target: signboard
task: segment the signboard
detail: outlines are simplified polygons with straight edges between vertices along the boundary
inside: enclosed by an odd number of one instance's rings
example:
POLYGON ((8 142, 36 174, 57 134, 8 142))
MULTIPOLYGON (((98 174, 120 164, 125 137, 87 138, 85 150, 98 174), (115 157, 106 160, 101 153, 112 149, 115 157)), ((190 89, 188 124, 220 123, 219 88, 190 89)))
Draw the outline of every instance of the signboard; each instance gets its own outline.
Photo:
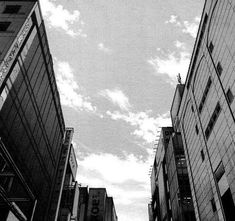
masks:
POLYGON ((54 190, 52 199, 53 198, 54 199, 51 204, 51 207, 49 215, 49 220, 57 220, 58 218, 59 211, 62 194, 66 172, 67 166, 69 159, 69 152, 70 150, 73 133, 74 132, 73 128, 66 128, 63 145, 62 147, 62 151, 59 164, 57 177, 56 184, 54 190))
POLYGON ((73 146, 74 145, 71 145, 70 156, 69 160, 69 164, 71 169, 74 180, 75 180, 76 176, 77 168, 77 164, 75 152, 73 146))
POLYGON ((105 188, 90 188, 89 191, 88 209, 87 214, 87 221, 104 221, 105 219, 105 206, 106 196, 106 192, 105 188))

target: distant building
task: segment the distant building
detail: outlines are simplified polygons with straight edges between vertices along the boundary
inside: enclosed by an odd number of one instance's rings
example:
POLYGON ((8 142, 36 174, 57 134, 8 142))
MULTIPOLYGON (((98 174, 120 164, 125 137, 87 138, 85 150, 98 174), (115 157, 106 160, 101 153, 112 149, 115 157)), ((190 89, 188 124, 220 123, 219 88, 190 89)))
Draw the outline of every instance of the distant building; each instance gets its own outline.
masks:
POLYGON ((86 219, 87 210, 89 194, 88 193, 88 187, 79 187, 79 196, 78 200, 77 215, 77 220, 80 221, 85 221, 86 219))
POLYGON ((170 221, 195 221, 194 209, 192 200, 189 181, 182 140, 180 134, 174 132, 172 127, 163 127, 161 133, 158 145, 151 176, 151 189, 152 201, 149 207, 149 220, 170 221))
POLYGON ((94 188, 82 187, 78 186, 78 191, 76 191, 78 197, 77 198, 75 193, 75 195, 73 203, 73 212, 68 215, 72 215, 66 219, 62 218, 61 213, 60 215, 60 219, 57 221, 62 221, 66 220, 73 221, 118 221, 118 219, 115 208, 114 202, 112 197, 108 197, 105 188, 94 188))
POLYGON ((152 206, 153 220, 170 220, 171 216, 169 201, 170 200, 167 187, 167 177, 165 152, 169 142, 170 136, 173 132, 173 128, 169 127, 164 127, 161 132, 159 142, 157 147, 157 151, 155 156, 151 177, 151 188, 152 206))
POLYGON ((167 175, 167 180, 169 188, 170 201, 171 211, 172 220, 195 221, 195 216, 192 198, 187 167, 183 146, 182 138, 180 133, 176 133, 174 132, 171 137, 165 154, 166 159, 167 175))
POLYGON ((90 188, 89 191, 89 197, 87 211, 86 221, 117 221, 118 219, 116 213, 115 208, 112 197, 108 197, 105 188, 90 188))
POLYGON ((114 204, 113 199, 112 197, 107 197, 106 200, 105 216, 105 221, 116 221, 118 220, 114 204))
MULTIPOLYGON (((216 1, 208 0, 205 4, 203 11, 202 17, 187 76, 185 86, 177 112, 172 113, 174 130, 181 133, 183 141, 191 188, 196 217, 197 220, 234 220, 235 214, 235 129, 235 104, 234 100, 235 90, 235 79, 234 68, 235 60, 234 56, 235 52, 235 46, 234 42, 235 32, 234 28, 235 22, 234 11, 235 1, 217 0, 216 1)), ((178 103, 175 98, 173 103, 178 103)))

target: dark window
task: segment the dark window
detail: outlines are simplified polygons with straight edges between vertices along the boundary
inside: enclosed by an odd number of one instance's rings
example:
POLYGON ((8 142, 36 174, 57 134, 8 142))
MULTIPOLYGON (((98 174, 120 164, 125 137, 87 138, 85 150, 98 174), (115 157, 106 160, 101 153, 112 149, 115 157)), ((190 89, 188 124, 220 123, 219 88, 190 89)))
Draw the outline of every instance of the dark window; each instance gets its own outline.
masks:
POLYGON ((194 111, 193 105, 192 104, 191 109, 193 113, 194 111))
POLYGON ((216 212, 217 210, 214 198, 211 199, 211 204, 213 212, 216 212))
POLYGON ((226 94, 228 100, 230 104, 233 102, 234 96, 230 89, 229 88, 226 94))
POLYGON ((199 132, 199 130, 197 125, 195 126, 196 134, 200 133, 199 132))
POLYGON ((17 14, 19 11, 21 7, 21 5, 6 5, 5 10, 2 12, 5 14, 17 14))
POLYGON ((3 32, 7 30, 11 23, 12 22, 0 22, 0 32, 3 32))
POLYGON ((203 105, 201 104, 203 103, 200 103, 199 108, 199 113, 201 113, 203 105))
POLYGON ((225 171, 222 161, 221 161, 217 168, 217 170, 216 168, 214 175, 215 173, 215 177, 217 181, 218 183, 219 181, 225 172, 225 171))
POLYGON ((203 94, 199 107, 199 112, 200 114, 202 110, 206 99, 209 92, 210 86, 211 88, 212 80, 211 82, 211 78, 210 76, 208 80, 204 91, 203 94))
POLYGON ((207 127, 205 131, 206 140, 207 139, 208 139, 215 124, 217 119, 218 119, 219 114, 221 110, 221 106, 220 106, 219 102, 218 102, 212 115, 210 119, 207 127))
POLYGON ((209 50, 211 54, 212 53, 214 48, 214 46, 212 42, 210 42, 209 46, 209 50))
POLYGON ((218 62, 217 67, 218 74, 221 75, 223 70, 223 69, 220 62, 218 62))
POLYGON ((204 151, 202 149, 200 153, 201 153, 202 162, 203 162, 205 158, 204 151))
POLYGON ((228 188, 226 192, 225 192, 221 198, 222 202, 225 215, 226 219, 226 220, 231 221, 229 220, 234 220, 235 214, 235 208, 233 199, 232 194, 230 188, 228 188))

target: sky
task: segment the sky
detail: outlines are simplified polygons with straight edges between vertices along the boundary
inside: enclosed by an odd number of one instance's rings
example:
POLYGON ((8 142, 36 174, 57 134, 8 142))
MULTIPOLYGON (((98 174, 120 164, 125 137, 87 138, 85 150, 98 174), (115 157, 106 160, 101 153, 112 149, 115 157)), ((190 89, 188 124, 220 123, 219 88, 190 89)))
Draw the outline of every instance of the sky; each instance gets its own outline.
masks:
POLYGON ((40 0, 42 12, 44 19, 58 87, 65 121, 67 127, 74 127, 75 132, 73 139, 78 165, 77 181, 84 186, 95 187, 105 187, 109 196, 113 196, 119 221, 148 221, 147 205, 150 201, 150 182, 149 171, 154 155, 153 148, 161 127, 171 125, 169 112, 177 82, 177 74, 180 72, 183 82, 185 79, 204 3, 203 0, 74 0, 40 0))

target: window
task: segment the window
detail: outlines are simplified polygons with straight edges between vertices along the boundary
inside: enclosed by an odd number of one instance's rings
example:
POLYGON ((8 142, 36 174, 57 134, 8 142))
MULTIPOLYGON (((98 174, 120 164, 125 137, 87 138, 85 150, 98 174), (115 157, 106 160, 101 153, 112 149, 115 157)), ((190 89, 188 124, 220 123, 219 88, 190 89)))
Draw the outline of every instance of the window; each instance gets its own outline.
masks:
POLYGON ((191 109, 193 113, 194 111, 193 105, 192 104, 191 109))
POLYGON ((235 207, 232 194, 230 188, 228 188, 226 192, 225 192, 221 198, 224 211, 226 219, 227 220, 234 220, 235 214, 235 207))
POLYGON ((213 212, 216 212, 217 210, 214 198, 211 199, 211 204, 213 212))
POLYGON ((219 114, 221 110, 221 106, 220 106, 219 102, 218 102, 212 115, 210 119, 207 127, 205 131, 206 140, 207 139, 208 139, 215 124, 217 119, 218 119, 219 114))
POLYGON ((204 151, 202 149, 200 153, 201 153, 202 162, 203 162, 205 158, 204 151))
POLYGON ((1 110, 3 105, 4 105, 6 99, 9 92, 7 87, 5 85, 5 87, 1 93, 0 96, 0 110, 1 110))
POLYGON ((12 22, 0 22, 0 32, 3 32, 7 30, 11 23, 12 22))
POLYGON ((209 52, 212 53, 214 48, 214 46, 212 42, 210 42, 209 47, 209 52))
POLYGON ((215 177, 217 181, 218 183, 219 181, 225 172, 225 171, 222 161, 221 161, 214 173, 215 175, 215 177))
POLYGON ((227 99, 228 99, 230 105, 233 101, 234 97, 234 96, 230 89, 229 88, 226 94, 227 99))
POLYGON ((6 5, 5 10, 2 12, 5 14, 17 14, 19 11, 21 7, 21 5, 6 5))
POLYGON ((220 62, 218 62, 217 66, 216 69, 217 67, 217 71, 219 75, 219 77, 222 73, 223 69, 220 62))
POLYGON ((203 94, 199 107, 199 112, 200 114, 202 110, 206 99, 209 92, 209 90, 211 86, 212 82, 211 77, 209 77, 204 91, 203 94))
POLYGON ((199 130, 197 124, 195 127, 196 133, 198 136, 199 130))

